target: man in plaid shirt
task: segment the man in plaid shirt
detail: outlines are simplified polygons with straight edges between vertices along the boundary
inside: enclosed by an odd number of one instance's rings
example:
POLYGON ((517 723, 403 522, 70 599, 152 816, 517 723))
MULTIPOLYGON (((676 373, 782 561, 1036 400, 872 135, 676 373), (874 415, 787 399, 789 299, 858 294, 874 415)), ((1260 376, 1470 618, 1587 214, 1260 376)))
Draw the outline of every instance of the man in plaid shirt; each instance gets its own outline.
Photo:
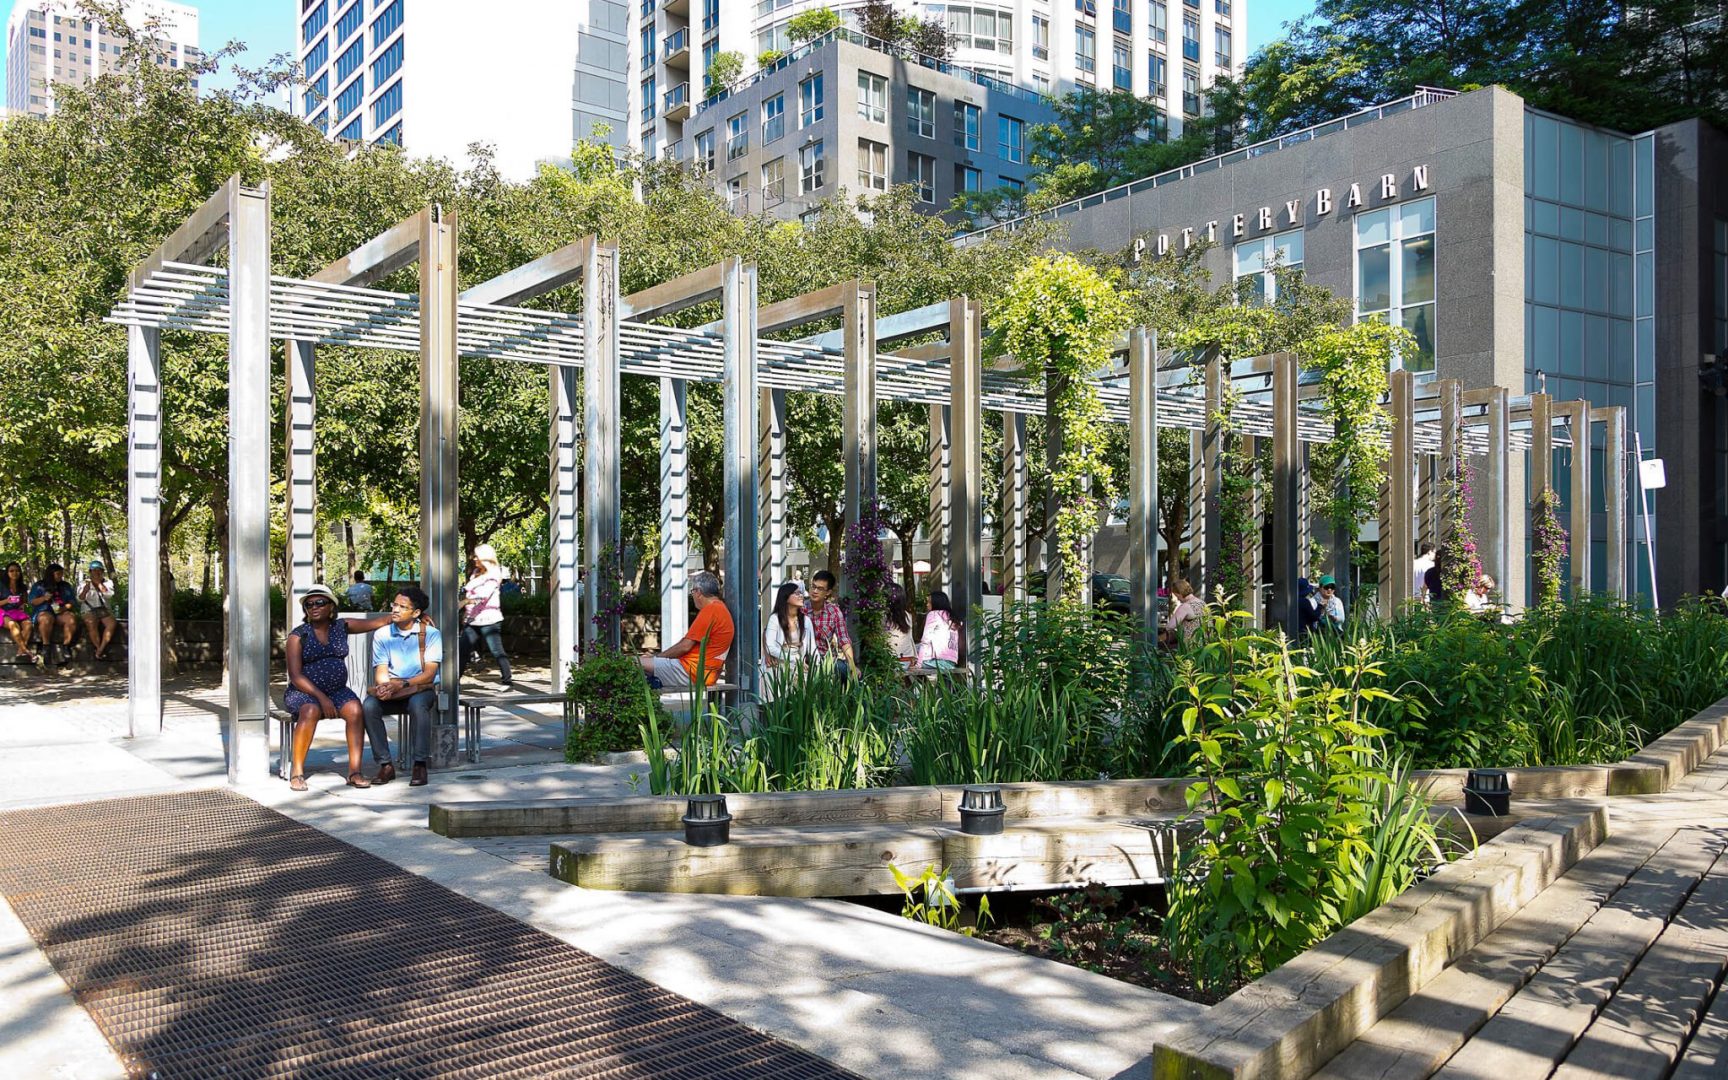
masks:
POLYGON ((813 577, 810 592, 810 614, 818 657, 831 659, 840 675, 849 675, 856 665, 844 614, 834 600, 838 582, 829 570, 819 570, 813 577))

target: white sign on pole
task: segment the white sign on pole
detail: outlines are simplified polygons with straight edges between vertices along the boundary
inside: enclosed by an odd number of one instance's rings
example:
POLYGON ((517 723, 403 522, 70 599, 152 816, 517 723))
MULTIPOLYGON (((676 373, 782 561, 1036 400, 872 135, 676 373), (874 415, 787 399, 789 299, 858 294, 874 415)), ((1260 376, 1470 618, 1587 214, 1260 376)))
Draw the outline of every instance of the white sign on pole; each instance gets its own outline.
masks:
POLYGON ((1660 458, 1653 458, 1639 462, 1641 486, 1647 490, 1663 489, 1666 485, 1665 468, 1664 460, 1660 458))

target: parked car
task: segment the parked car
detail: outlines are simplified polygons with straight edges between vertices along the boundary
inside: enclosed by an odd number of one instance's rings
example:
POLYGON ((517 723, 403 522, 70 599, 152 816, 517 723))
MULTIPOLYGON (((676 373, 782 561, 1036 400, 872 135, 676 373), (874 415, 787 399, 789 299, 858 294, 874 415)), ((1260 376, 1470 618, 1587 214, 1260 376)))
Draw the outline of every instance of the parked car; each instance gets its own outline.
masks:
MULTIPOLYGON (((1130 583, 1126 577, 1103 573, 1094 573, 1091 577, 1091 600, 1096 607, 1126 615, 1130 613, 1130 583)), ((1042 571, 1035 571, 1028 575, 1028 593, 1035 597, 1044 597, 1048 576, 1042 571)))

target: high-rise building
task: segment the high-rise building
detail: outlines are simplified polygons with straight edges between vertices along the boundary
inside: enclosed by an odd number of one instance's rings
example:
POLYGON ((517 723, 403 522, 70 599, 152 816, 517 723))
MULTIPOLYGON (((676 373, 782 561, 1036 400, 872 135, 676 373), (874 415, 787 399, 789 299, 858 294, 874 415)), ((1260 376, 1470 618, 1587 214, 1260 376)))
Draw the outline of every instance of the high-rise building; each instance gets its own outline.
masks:
MULTIPOLYGON (((55 87, 80 85, 110 69, 119 59, 122 43, 98 20, 87 18, 75 0, 15 0, 8 22, 7 49, 7 112, 13 116, 46 116, 53 112, 55 87)), ((159 62, 173 68, 199 60, 199 14, 194 7, 165 0, 132 0, 124 5, 130 23, 137 27, 154 18, 165 44, 159 62)))
MULTIPOLYGON (((954 46, 950 60, 956 66, 1053 96, 1081 87, 1126 90, 1159 102, 1169 134, 1179 134, 1183 119, 1200 114, 1204 92, 1220 74, 1239 74, 1246 55, 1247 0, 1020 0, 969 0, 960 4, 894 0, 903 14, 944 21, 954 46)), ((682 145, 693 103, 703 100, 710 67, 723 52, 742 55, 745 78, 794 48, 787 29, 793 16, 828 6, 856 29, 858 0, 638 0, 632 28, 635 62, 632 68, 630 141, 652 156, 679 157, 690 151, 682 145)))
POLYGON ((291 109, 331 137, 365 143, 395 142, 415 155, 466 163, 472 143, 491 144, 499 171, 515 180, 531 176, 538 163, 568 161, 574 139, 589 136, 597 122, 608 126, 617 145, 627 137, 625 72, 629 67, 628 6, 614 0, 496 0, 480 9, 422 0, 298 0, 297 50, 306 84, 293 92, 291 109))

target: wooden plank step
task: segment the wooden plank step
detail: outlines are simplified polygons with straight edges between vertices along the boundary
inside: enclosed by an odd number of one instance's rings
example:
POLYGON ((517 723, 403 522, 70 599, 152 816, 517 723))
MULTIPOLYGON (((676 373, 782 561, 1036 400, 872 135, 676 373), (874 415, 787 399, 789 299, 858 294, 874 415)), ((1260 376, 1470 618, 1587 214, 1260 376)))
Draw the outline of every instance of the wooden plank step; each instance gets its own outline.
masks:
POLYGON ((1170 841, 1147 828, 1123 822, 1071 819, 1010 825, 1000 836, 970 836, 944 824, 782 826, 733 827, 731 843, 715 848, 690 848, 680 831, 573 835, 550 844, 550 873, 581 887, 641 891, 797 896, 893 895, 899 891, 888 866, 916 875, 929 865, 949 868, 957 887, 964 889, 1007 889, 1102 881, 1108 884, 1157 879, 1168 864, 1170 841))
POLYGON ((1672 1080, 1719 1080, 1728 1074, 1728 990, 1719 985, 1712 1001, 1688 1044, 1672 1076, 1672 1080))
MULTIPOLYGON (((1557 1070, 1553 1080, 1662 1080, 1669 1074, 1728 966, 1728 859, 1719 859, 1557 1070)), ((1714 830, 1719 842, 1728 841, 1728 831, 1714 830)))
POLYGON ((1716 860, 1721 840, 1701 829, 1678 828, 1658 852, 1471 1038, 1435 1075, 1443 1080, 1505 1080, 1509 1077, 1546 1076, 1562 1061, 1630 971, 1716 860))
POLYGON ((1384 1080, 1424 1080, 1442 1066, 1602 905, 1662 846, 1671 831, 1616 834, 1594 850, 1452 966, 1442 972, 1315 1074, 1315 1080, 1358 1080, 1368 1076, 1384 1080))

